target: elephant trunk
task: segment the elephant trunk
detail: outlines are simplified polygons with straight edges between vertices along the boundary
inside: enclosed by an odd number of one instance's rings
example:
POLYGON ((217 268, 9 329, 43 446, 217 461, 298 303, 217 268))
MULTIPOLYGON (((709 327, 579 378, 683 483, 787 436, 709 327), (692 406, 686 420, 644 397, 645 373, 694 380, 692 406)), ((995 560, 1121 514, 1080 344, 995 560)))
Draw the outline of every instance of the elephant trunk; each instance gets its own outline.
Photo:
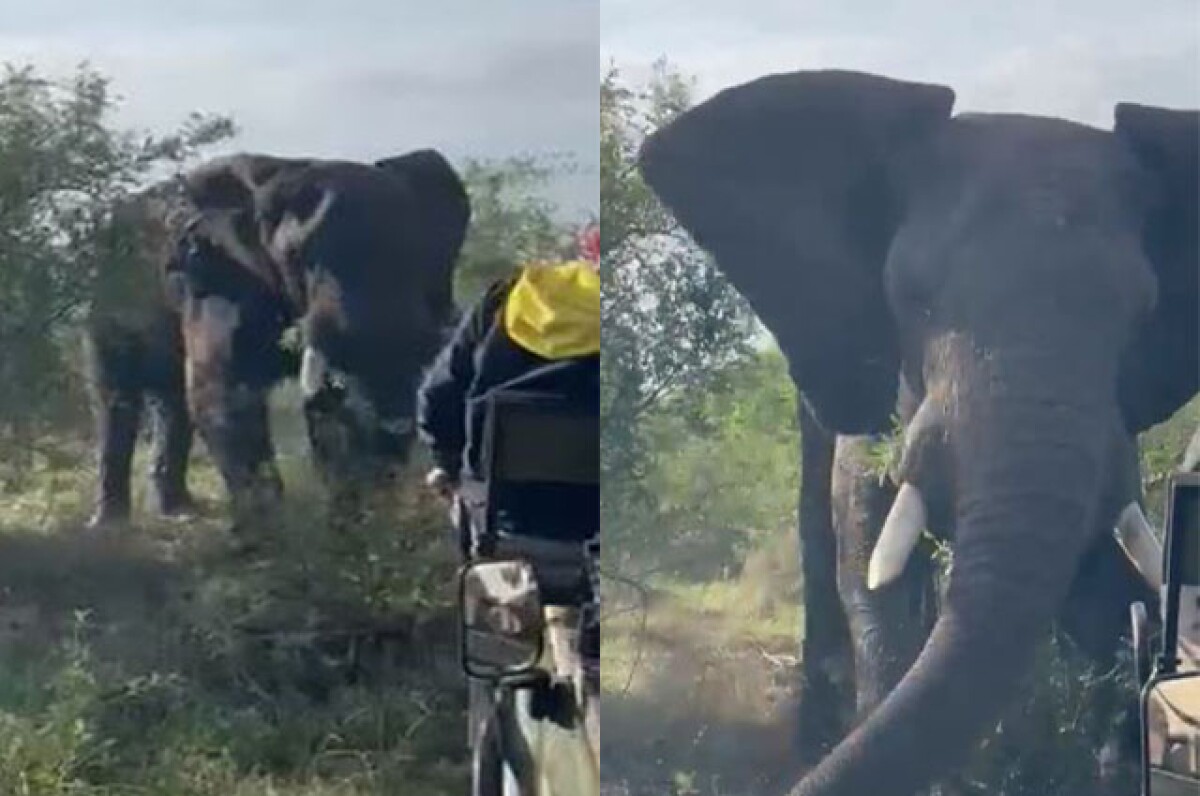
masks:
POLYGON ((1000 363, 994 354, 983 372, 966 373, 948 433, 956 475, 954 556, 943 611, 917 661, 879 708, 798 785, 792 796, 910 796, 964 762, 1015 692, 1070 585, 1077 562, 1088 544, 1106 464, 1105 445, 1114 410, 1104 404, 1103 374, 1099 368, 1082 382, 1049 374, 1043 379, 1014 378, 1011 366, 1025 369, 1030 362, 1000 363), (1041 383, 1035 390, 1015 394, 1009 385, 1041 383))
POLYGON ((210 296, 193 303, 182 312, 183 334, 186 349, 185 380, 189 411, 211 455, 215 461, 234 503, 235 513, 244 513, 242 507, 268 501, 282 489, 278 473, 274 467, 274 452, 271 444, 265 386, 246 382, 243 369, 236 365, 235 340, 247 322, 238 303, 224 297, 210 296))

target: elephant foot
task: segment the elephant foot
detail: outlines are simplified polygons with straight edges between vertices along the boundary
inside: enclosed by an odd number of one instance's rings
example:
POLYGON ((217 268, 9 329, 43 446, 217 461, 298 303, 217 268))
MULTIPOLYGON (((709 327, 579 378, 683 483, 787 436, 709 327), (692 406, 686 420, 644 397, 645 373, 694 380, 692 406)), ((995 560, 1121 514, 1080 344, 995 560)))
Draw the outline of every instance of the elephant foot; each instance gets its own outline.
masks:
POLYGON ((796 750, 799 762, 806 767, 813 766, 826 756, 835 745, 839 734, 832 729, 830 723, 815 719, 811 715, 811 704, 807 707, 802 706, 796 738, 796 750))
POLYGON ((230 553, 233 559, 251 559, 263 553, 265 549, 264 544, 259 540, 253 540, 242 538, 236 538, 230 548, 230 553))
POLYGON ((130 519, 130 512, 128 508, 102 503, 94 512, 84 524, 84 529, 88 531, 103 531, 128 526, 130 519))
POLYGON ((277 537, 279 529, 278 520, 269 513, 271 507, 260 505, 251 510, 235 511, 227 530, 233 551, 239 556, 251 555, 267 549, 277 537))
POLYGON ((228 548, 232 557, 238 559, 251 557, 262 552, 266 546, 263 539, 258 535, 247 531, 246 524, 235 522, 228 527, 227 532, 230 540, 228 548))
POLYGON ((153 499, 155 512, 164 519, 177 520, 183 520, 195 517, 199 512, 198 504, 191 495, 186 492, 180 493, 165 493, 160 490, 153 499))
POLYGON ((331 497, 326 512, 326 526, 335 534, 346 534, 361 526, 369 517, 369 508, 364 499, 363 493, 356 489, 347 489, 343 486, 335 487, 335 491, 331 497))
POLYGON ((814 765, 827 755, 843 736, 843 729, 846 718, 846 706, 849 700, 845 698, 829 683, 802 685, 799 701, 799 711, 796 740, 797 753, 801 763, 807 766, 814 765))

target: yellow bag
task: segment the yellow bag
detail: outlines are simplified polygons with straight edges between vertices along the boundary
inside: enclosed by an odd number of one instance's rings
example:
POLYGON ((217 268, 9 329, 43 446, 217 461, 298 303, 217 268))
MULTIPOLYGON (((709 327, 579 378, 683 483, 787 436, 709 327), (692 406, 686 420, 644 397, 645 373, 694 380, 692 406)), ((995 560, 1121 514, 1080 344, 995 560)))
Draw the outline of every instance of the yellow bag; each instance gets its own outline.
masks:
POLYGON ((510 292, 502 312, 502 319, 505 331, 514 342, 529 351, 546 359, 556 360, 597 354, 600 349, 600 278, 593 265, 582 261, 572 261, 564 263, 531 264, 525 267, 510 292))

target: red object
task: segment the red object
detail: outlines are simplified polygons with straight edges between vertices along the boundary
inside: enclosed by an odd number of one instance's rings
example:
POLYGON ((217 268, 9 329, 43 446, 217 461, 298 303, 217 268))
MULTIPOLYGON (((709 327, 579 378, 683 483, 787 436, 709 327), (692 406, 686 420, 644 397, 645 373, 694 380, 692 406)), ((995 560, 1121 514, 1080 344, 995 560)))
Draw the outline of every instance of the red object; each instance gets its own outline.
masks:
POLYGON ((595 224, 590 224, 580 233, 579 238, 580 255, 589 261, 598 263, 600 258, 600 235, 599 226, 595 224))

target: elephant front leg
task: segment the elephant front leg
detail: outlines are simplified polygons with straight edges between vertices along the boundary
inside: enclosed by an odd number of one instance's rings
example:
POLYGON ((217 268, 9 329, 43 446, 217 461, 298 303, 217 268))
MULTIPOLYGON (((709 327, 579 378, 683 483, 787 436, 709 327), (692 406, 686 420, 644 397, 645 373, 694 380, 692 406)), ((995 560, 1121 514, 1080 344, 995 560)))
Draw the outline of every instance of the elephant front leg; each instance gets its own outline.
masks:
POLYGON ((378 447, 371 442, 372 431, 342 401, 340 397, 321 394, 305 403, 305 416, 311 450, 316 468, 329 493, 330 525, 335 530, 344 530, 362 523, 374 510, 372 504, 393 481, 396 459, 379 455, 378 447))
POLYGON ((130 515, 131 501, 130 479, 131 465, 139 429, 142 397, 139 391, 112 389, 100 386, 96 395, 96 426, 98 450, 98 491, 94 512, 88 522, 90 528, 127 521, 130 515))
POLYGON ((193 413, 205 445, 218 466, 231 500, 234 521, 233 530, 240 534, 257 531, 270 524, 271 513, 282 493, 282 482, 275 461, 275 452, 270 438, 269 415, 265 393, 245 387, 237 387, 230 398, 218 405, 198 401, 193 393, 193 413))
POLYGON ((155 444, 151 460, 149 477, 156 510, 163 516, 175 516, 185 514, 195 506, 187 488, 187 467, 193 441, 193 430, 186 406, 186 398, 181 389, 177 392, 159 394, 152 397, 151 409, 155 425, 155 444))
POLYGON ((318 474, 329 493, 330 525, 336 529, 342 529, 355 524, 360 500, 359 488, 349 468, 350 428, 339 415, 339 406, 331 401, 310 401, 304 407, 305 419, 313 462, 318 474))
POLYGON ((860 721, 885 698, 911 666, 926 639, 936 611, 931 562, 928 558, 914 554, 901 577, 874 592, 867 588, 868 561, 897 490, 871 467, 870 449, 876 438, 839 436, 835 448, 832 484, 833 511, 838 560, 837 575, 839 592, 847 617, 854 658, 857 715, 860 721))
POLYGON ((853 663, 848 629, 837 587, 837 546, 832 523, 831 488, 834 441, 801 402, 799 422, 802 448, 801 489, 799 503, 799 535, 803 588, 803 622, 798 739, 802 763, 816 763, 842 738, 852 698, 853 663))

